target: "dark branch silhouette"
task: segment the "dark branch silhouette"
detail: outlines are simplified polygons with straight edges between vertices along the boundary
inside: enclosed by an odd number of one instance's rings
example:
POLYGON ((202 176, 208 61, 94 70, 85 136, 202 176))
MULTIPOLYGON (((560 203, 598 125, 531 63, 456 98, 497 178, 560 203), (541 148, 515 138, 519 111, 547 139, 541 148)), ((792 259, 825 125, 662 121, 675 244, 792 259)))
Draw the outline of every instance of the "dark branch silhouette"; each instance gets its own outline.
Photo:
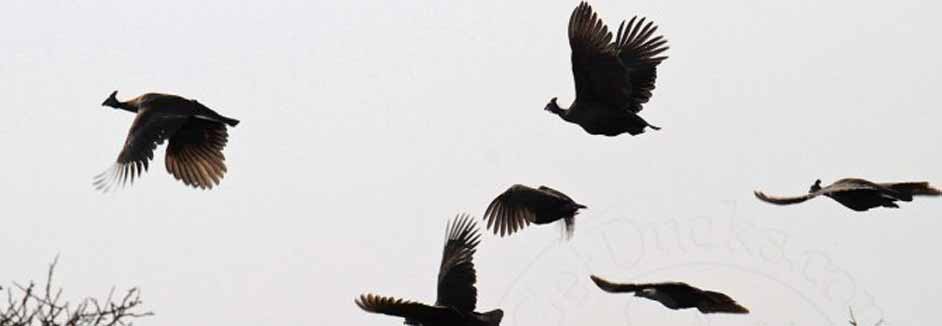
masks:
MULTIPOLYGON (((848 321, 850 325, 855 326, 859 326, 859 325, 856 319, 852 308, 849 308, 850 319, 848 321)), ((874 325, 875 326, 880 326, 884 324, 884 320, 881 318, 881 319, 877 321, 874 325)))
POLYGON ((119 297, 115 297, 115 288, 111 289, 106 299, 102 300, 88 297, 74 305, 62 299, 62 288, 53 289, 52 283, 54 269, 58 259, 55 259, 49 267, 45 285, 38 285, 32 281, 25 286, 14 282, 12 288, 0 288, 0 290, 6 290, 7 299, 5 305, 0 302, 0 326, 130 326, 133 319, 154 315, 148 311, 140 311, 142 303, 139 289, 131 288, 119 297))

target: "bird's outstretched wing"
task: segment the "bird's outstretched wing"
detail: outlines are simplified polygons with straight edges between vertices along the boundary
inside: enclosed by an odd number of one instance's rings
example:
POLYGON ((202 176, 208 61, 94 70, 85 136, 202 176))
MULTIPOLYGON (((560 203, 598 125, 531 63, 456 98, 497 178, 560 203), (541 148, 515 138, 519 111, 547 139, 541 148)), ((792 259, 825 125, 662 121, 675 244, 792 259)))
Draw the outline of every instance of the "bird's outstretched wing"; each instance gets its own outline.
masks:
POLYGON ((643 104, 649 100, 655 87, 656 73, 656 66, 668 57, 659 55, 668 49, 662 36, 653 36, 658 27, 651 22, 645 23, 645 18, 633 17, 629 22, 622 21, 613 44, 611 33, 602 21, 586 2, 582 2, 572 13, 569 24, 568 32, 572 54, 572 64, 577 96, 580 100, 596 101, 604 103, 611 107, 636 113, 640 112, 643 104))
POLYGON ((225 158, 222 152, 227 142, 228 135, 226 125, 222 123, 198 118, 191 118, 170 138, 166 153, 165 162, 167 171, 177 179, 183 181, 187 185, 203 189, 210 189, 220 182, 227 170, 224 162, 225 158))
POLYGON ((500 236, 509 235, 521 229, 536 219, 536 210, 540 207, 546 207, 559 201, 560 197, 548 192, 535 189, 523 185, 517 184, 512 186, 492 201, 487 208, 483 217, 487 222, 487 228, 500 236))
POLYGON ((487 222, 487 228, 492 229, 495 234, 502 236, 511 234, 526 226, 535 219, 535 213, 525 205, 527 204, 526 198, 533 189, 522 185, 513 185, 490 203, 485 212, 483 217, 487 222))
POLYGON ((765 202, 778 205, 788 205, 800 203, 808 200, 817 196, 819 193, 810 193, 802 196, 786 197, 769 196, 760 191, 754 191, 755 197, 765 202))
POLYGON ((572 13, 569 21, 568 32, 569 41, 572 52, 571 58, 577 97, 581 100, 598 101, 615 106, 626 103, 630 95, 630 87, 625 68, 618 57, 616 48, 611 44, 612 34, 586 1, 582 2, 572 13))
POLYGON ((158 111, 142 109, 137 115, 131 126, 123 147, 114 165, 110 168, 95 177, 94 186, 99 190, 106 192, 113 190, 118 186, 123 186, 130 183, 148 169, 150 160, 152 159, 155 148, 165 140, 173 135, 187 120, 186 116, 164 114, 158 111))
POLYGON ((411 301, 401 299, 370 294, 365 294, 354 300, 356 305, 367 312, 383 314, 401 317, 411 320, 423 321, 440 319, 439 316, 447 312, 445 309, 431 306, 411 301))
POLYGON ((436 305, 451 307, 463 312, 473 312, 475 308, 477 291, 475 286, 476 280, 476 274, 473 262, 473 255, 480 240, 480 236, 476 224, 470 216, 463 214, 455 217, 449 224, 447 228, 447 236, 444 247, 437 285, 437 296, 436 305))
POLYGON ((668 49, 666 45, 667 41, 661 36, 652 37, 658 28, 650 21, 645 24, 646 19, 635 16, 626 24, 624 20, 619 27, 614 46, 618 52, 618 56, 626 69, 630 87, 630 97, 626 99, 619 99, 627 101, 626 106, 618 105, 619 108, 625 107, 630 111, 638 114, 642 109, 642 104, 648 102, 655 87, 656 73, 656 66, 666 59, 666 56, 657 56, 668 49))

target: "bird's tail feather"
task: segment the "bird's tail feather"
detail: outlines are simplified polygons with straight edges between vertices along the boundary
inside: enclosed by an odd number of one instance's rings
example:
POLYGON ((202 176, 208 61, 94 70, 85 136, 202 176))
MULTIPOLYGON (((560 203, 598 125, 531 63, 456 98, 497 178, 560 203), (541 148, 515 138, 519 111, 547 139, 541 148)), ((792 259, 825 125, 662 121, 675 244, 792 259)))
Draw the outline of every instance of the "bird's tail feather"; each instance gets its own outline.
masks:
POLYGON ((735 302, 724 302, 724 303, 705 306, 697 307, 702 313, 720 313, 743 314, 748 314, 750 311, 745 307, 735 302))
POLYGON ((927 182, 900 182, 902 183, 883 184, 886 186, 896 191, 906 195, 913 196, 919 195, 920 196, 942 196, 942 192, 938 189, 933 187, 927 182))
POLYGON ((234 127, 240 123, 240 121, 236 119, 228 118, 229 117, 220 116, 220 118, 222 121, 224 123, 232 127, 234 127))
POLYGON ((492 326, 498 326, 501 322, 503 315, 503 311, 500 309, 497 309, 490 311, 483 314, 483 318, 487 324, 487 325, 492 326))
POLYGON ((197 108, 197 115, 202 115, 204 119, 213 120, 217 120, 230 126, 234 127, 239 124, 239 120, 226 117, 219 114, 207 107, 201 103, 195 100, 191 100, 193 104, 195 104, 197 108))
POLYGON ((563 240, 570 240, 572 237, 574 233, 574 229, 575 221, 574 217, 567 217, 563 219, 562 228, 562 236, 563 240))

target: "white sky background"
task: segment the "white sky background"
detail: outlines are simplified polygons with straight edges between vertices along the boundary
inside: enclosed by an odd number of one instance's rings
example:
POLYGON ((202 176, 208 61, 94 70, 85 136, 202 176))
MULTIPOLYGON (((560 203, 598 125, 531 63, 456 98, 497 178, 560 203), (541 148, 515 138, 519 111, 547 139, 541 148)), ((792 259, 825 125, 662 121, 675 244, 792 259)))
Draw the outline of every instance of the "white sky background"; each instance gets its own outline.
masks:
POLYGON ((110 287, 142 287, 145 306, 158 314, 139 325, 397 325, 402 320, 361 312, 352 301, 365 291, 432 302, 446 220, 463 211, 479 217, 490 200, 511 184, 551 185, 590 207, 579 216, 574 240, 561 243, 557 226, 533 227, 509 239, 485 235, 477 255, 479 310, 505 309, 504 325, 844 325, 850 305, 870 324, 883 315, 892 325, 937 325, 942 266, 936 261, 942 199, 919 199, 898 209, 855 213, 826 198, 791 207, 774 207, 752 198, 754 188, 777 194, 803 194, 816 178, 864 177, 877 181, 928 180, 942 185, 938 85, 942 84, 939 3, 924 1, 594 1, 593 6, 611 27, 637 13, 653 19, 670 42, 669 59, 660 66, 657 88, 641 116, 664 130, 635 137, 593 137, 541 109, 553 95, 566 106, 574 96, 565 26, 576 1, 280 2, 101 1, 81 5, 71 1, 5 1, 0 7, 0 144, 3 150, 0 284, 42 278, 48 262, 61 253, 57 277, 69 297, 104 296, 110 287), (176 93, 197 100, 243 123, 231 130, 226 154, 229 173, 219 188, 206 192, 187 188, 165 173, 161 147, 149 173, 132 187, 108 196, 93 191, 92 177, 113 163, 133 117, 99 105, 116 88, 121 99, 153 91, 176 93), (653 302, 602 293, 587 280, 590 272, 619 281, 682 281, 731 294, 754 312, 746 316, 702 316, 693 311, 672 312, 653 302))

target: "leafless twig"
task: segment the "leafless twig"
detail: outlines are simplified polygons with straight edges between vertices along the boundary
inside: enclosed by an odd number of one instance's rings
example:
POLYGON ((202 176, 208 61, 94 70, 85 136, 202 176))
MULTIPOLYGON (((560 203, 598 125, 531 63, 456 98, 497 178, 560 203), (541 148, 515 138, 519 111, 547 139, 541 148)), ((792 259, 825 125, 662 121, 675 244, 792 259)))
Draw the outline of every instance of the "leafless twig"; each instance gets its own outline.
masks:
MULTIPOLYGON (((849 308, 850 319, 848 320, 849 324, 853 326, 859 326, 854 314, 852 308, 849 308)), ((880 326, 884 324, 884 321, 881 317, 881 319, 877 321, 874 325, 875 326, 880 326)))
POLYGON ((0 305, 0 326, 132 326, 132 319, 154 315, 150 311, 140 312, 142 303, 139 288, 130 288, 119 301, 114 300, 114 288, 109 292, 109 296, 103 301, 88 297, 73 306, 68 302, 62 302, 62 288, 53 290, 52 283, 54 269, 58 261, 58 256, 49 266, 45 285, 37 288, 36 284, 32 281, 26 286, 14 283, 14 288, 6 288, 7 294, 6 306, 0 305))

